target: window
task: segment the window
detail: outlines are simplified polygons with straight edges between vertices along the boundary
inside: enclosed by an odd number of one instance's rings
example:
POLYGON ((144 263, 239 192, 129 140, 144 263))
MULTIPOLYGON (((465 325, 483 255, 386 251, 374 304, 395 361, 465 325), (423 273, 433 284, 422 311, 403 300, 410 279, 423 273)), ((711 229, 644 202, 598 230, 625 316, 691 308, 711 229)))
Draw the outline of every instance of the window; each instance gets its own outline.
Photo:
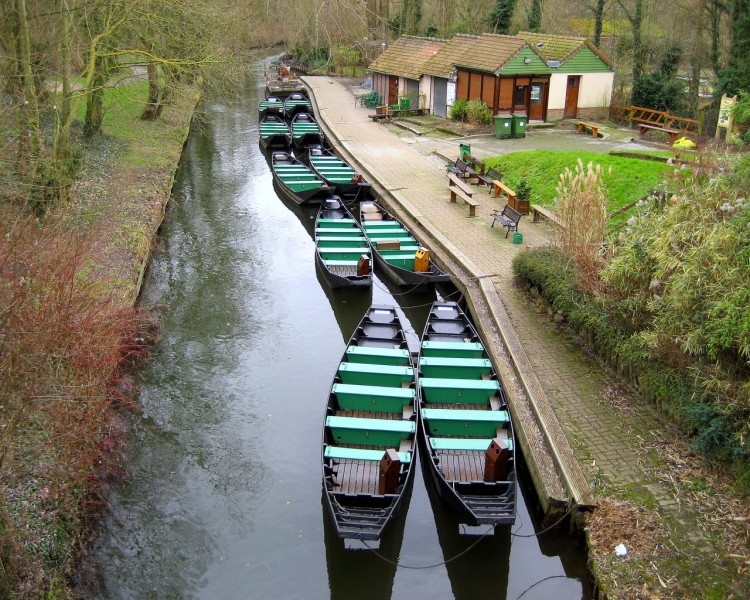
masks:
POLYGON ((514 91, 514 105, 518 106, 521 105, 525 105, 526 101, 526 86, 522 85, 516 85, 514 91))

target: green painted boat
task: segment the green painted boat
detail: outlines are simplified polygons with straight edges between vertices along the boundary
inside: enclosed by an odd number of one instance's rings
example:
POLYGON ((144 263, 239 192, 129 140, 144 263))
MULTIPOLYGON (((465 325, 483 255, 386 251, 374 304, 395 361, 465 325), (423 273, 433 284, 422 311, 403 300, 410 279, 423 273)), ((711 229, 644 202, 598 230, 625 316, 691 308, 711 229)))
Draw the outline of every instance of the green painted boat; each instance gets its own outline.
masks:
POLYGON ((296 204, 311 203, 317 203, 330 196, 332 190, 324 181, 319 178, 305 165, 288 153, 275 151, 271 156, 271 166, 274 180, 283 196, 296 204))
POLYGON ((403 329, 395 308, 390 306, 371 305, 349 341, 331 385, 325 416, 322 445, 323 480, 326 506, 339 538, 378 540, 399 512, 413 479, 417 457, 417 433, 415 372, 403 329), (355 382, 348 379, 352 370, 359 374, 355 382))
POLYGON ((371 246, 375 261, 379 269, 395 283, 402 286, 414 286, 446 282, 450 280, 449 276, 437 266, 431 258, 427 249, 422 246, 400 221, 391 215, 377 203, 373 201, 362 201, 360 205, 360 222, 371 246))
POLYGON ((338 195, 359 200, 368 199, 370 192, 371 184, 363 179, 361 175, 350 165, 331 151, 319 145, 311 145, 308 150, 308 156, 309 162, 314 172, 331 186, 335 186, 338 195))
POLYGON ((305 149, 312 144, 321 144, 323 141, 323 134, 318 124, 312 116, 308 113, 301 112, 296 114, 292 119, 291 124, 291 130, 292 142, 296 150, 301 150, 305 149))
MULTIPOLYGON (((372 284, 372 269, 370 249, 362 229, 338 196, 331 196, 322 202, 315 224, 316 262, 328 284, 334 289, 343 288, 369 288, 372 284)), ((362 367, 354 364, 347 373, 344 383, 358 383, 370 376, 366 373, 361 373, 362 367)))
POLYGON ((441 499, 457 512, 460 520, 471 525, 507 525, 515 522, 516 505, 515 439, 507 402, 495 368, 474 327, 457 303, 440 301, 432 304, 422 338, 418 366, 418 395, 420 430, 429 474, 441 499))
POLYGON ((284 109, 284 103, 282 99, 277 96, 269 96, 259 103, 258 111, 261 117, 267 114, 274 114, 283 115, 284 109))
POLYGON ((284 115, 286 119, 290 120, 298 113, 312 113, 313 109, 312 104, 305 94, 298 92, 293 92, 284 100, 284 115))
POLYGON ((290 139, 291 133, 288 125, 279 115, 273 114, 267 114, 261 118, 259 126, 259 139, 261 147, 264 149, 276 148, 285 149, 289 147, 291 142, 290 139))

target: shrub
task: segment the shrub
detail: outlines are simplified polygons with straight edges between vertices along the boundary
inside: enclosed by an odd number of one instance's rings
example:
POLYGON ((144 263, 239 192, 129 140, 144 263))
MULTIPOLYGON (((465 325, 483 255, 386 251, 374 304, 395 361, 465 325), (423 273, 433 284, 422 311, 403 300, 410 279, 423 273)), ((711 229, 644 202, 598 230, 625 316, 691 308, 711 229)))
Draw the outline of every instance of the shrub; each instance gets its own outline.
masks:
POLYGON ((466 109, 467 119, 470 123, 480 125, 489 125, 492 121, 492 110, 482 101, 477 99, 469 101, 466 109))
POLYGON ((515 192, 518 199, 529 200, 532 190, 527 178, 523 175, 519 180, 516 186, 515 192))
POLYGON ((468 101, 464 99, 458 99, 460 100, 455 100, 450 110, 450 118, 455 121, 460 121, 465 122, 467 119, 467 111, 468 101))

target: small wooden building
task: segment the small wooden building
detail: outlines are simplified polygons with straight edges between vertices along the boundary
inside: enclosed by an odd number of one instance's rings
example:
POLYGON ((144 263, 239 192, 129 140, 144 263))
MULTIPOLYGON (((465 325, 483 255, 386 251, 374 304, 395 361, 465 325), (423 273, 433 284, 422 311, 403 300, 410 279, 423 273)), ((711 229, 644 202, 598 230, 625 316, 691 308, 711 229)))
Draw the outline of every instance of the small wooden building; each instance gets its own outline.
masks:
POLYGON ((372 75, 373 81, 373 90, 379 93, 384 104, 392 105, 398 103, 401 97, 409 97, 411 108, 428 108, 427 98, 421 94, 420 86, 423 70, 423 65, 448 42, 442 39, 405 36, 401 36, 390 45, 368 68, 372 75))
POLYGON ((457 34, 437 51, 434 55, 430 57, 422 67, 423 77, 420 84, 420 93, 426 100, 432 114, 441 117, 447 117, 449 109, 456 97, 456 85, 457 73, 454 63, 460 59, 464 53, 479 36, 467 34, 457 34))
POLYGON ((522 39, 542 57, 548 67, 550 76, 546 102, 546 120, 554 120, 564 118, 595 118, 604 116, 609 108, 614 82, 614 69, 612 64, 589 40, 584 38, 527 32, 519 32, 516 36, 522 39))

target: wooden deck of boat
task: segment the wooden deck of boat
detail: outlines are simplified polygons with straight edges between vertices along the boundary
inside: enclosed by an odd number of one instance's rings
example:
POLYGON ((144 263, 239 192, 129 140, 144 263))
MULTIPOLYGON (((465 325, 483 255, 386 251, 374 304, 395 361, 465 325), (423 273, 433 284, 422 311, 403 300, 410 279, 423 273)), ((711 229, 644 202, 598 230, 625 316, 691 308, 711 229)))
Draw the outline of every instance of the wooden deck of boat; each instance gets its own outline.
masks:
POLYGON ((485 455, 484 451, 453 451, 441 451, 437 453, 439 460, 439 468, 443 473, 447 480, 464 481, 482 481, 484 477, 485 455))
POLYGON ((377 494, 378 489, 379 465, 378 461, 358 460, 340 460, 336 480, 339 485, 336 491, 351 494, 377 494))

